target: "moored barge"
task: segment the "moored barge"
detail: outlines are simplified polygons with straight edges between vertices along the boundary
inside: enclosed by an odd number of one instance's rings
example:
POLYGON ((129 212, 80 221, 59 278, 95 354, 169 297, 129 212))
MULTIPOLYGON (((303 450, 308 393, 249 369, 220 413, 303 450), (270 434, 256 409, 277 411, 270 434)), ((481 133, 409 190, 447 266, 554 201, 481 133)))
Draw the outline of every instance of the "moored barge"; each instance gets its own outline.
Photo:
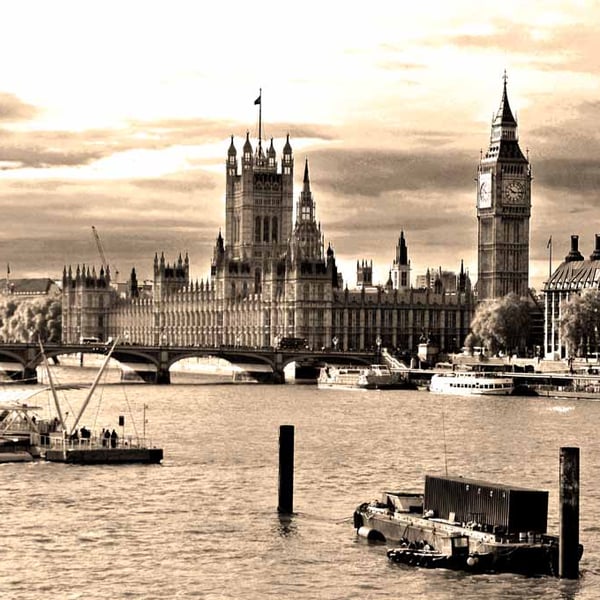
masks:
MULTIPOLYGON (((427 567, 436 566, 482 572, 509 572, 527 575, 558 575, 559 537, 547 534, 548 492, 457 477, 426 475, 424 494, 388 491, 383 493, 381 499, 361 504, 354 512, 354 525, 358 534, 371 540, 385 541, 389 546, 398 546, 388 551, 388 558, 395 562, 427 567)), ((582 555, 583 547, 578 545, 578 560, 582 555)))

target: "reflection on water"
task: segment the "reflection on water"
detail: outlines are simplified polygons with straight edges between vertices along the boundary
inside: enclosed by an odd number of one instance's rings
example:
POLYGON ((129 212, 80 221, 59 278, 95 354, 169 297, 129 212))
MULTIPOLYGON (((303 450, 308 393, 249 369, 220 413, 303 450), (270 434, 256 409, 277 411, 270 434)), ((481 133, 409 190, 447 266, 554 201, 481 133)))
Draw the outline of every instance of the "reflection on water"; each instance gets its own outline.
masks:
POLYGON ((280 514, 278 518, 279 522, 279 527, 278 525, 279 532, 282 537, 288 537, 297 534, 297 526, 294 520, 293 515, 284 515, 280 514))
MULTIPOLYGON (((98 391, 102 399, 97 418, 100 423, 114 423, 128 403, 139 424, 146 404, 149 433, 166 454, 162 466, 87 467, 40 463, 0 465, 3 547, 0 565, 0 590, 14 600, 37 600, 42 597, 99 599, 114 598, 216 598, 383 599, 415 596, 430 599, 530 598, 588 600, 596 597, 600 584, 600 529, 596 518, 600 508, 600 458, 596 449, 600 415, 600 403, 536 398, 446 398, 422 392, 400 391, 353 393, 319 390, 309 386, 217 385, 117 385, 118 377, 98 391), (443 571, 427 571, 388 564, 385 545, 367 544, 354 533, 351 517, 357 504, 378 497, 383 489, 421 490, 426 472, 442 473, 446 462, 450 474, 550 490, 549 530, 558 531, 559 447, 581 447, 581 541, 586 546, 581 565, 585 576, 574 582, 550 578, 528 579, 515 575, 475 576, 443 571), (279 425, 295 425, 294 515, 277 515, 279 425)), ((67 392, 73 411, 85 390, 67 392)), ((61 373, 60 378, 78 381, 82 373, 61 373)))

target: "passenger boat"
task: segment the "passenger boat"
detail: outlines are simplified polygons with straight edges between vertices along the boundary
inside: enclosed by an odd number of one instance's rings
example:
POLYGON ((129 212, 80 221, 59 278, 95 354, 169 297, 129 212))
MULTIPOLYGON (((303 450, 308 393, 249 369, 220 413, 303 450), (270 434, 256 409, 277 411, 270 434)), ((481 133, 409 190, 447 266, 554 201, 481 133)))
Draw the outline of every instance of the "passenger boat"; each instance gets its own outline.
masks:
POLYGON ((431 379, 429 388, 431 392, 444 394, 457 395, 508 395, 512 393, 514 386, 512 377, 500 376, 490 373, 466 371, 453 371, 451 372, 434 374, 431 379))
MULTIPOLYGON (((424 494, 409 492, 383 492, 381 499, 359 505, 354 512, 354 525, 359 535, 368 539, 382 541, 392 546, 387 553, 390 561, 424 567, 440 567, 482 572, 509 572, 530 575, 558 575, 559 548, 558 537, 547 534, 548 492, 457 477, 426 475, 424 494)), ((583 553, 583 546, 578 546, 578 561, 583 553)))
POLYGON ((387 365, 379 364, 373 364, 369 366, 339 366, 327 365, 321 368, 317 383, 319 389, 371 390, 376 389, 414 389, 413 385, 399 373, 392 372, 387 365))
POLYGON ((36 414, 37 407, 31 406, 24 402, 4 400, 0 402, 0 463, 9 462, 27 462, 40 457, 40 440, 39 429, 36 414))
POLYGON ((28 403, 34 396, 49 390, 48 386, 40 389, 14 390, 3 390, 0 396, 0 463, 9 462, 27 462, 41 457, 43 453, 43 448, 48 439, 48 435, 57 425, 57 420, 40 418, 42 407, 28 403))
POLYGON ((113 343, 102 364, 72 425, 68 426, 62 413, 55 386, 43 348, 40 344, 50 388, 53 394, 56 412, 56 428, 48 433, 46 443, 42 450, 43 457, 48 461, 81 464, 101 464, 106 465, 136 463, 148 464, 161 462, 163 458, 163 449, 154 447, 149 447, 145 438, 145 426, 146 420, 144 407, 144 432, 141 438, 134 436, 118 436, 113 428, 112 436, 108 431, 100 433, 94 432, 84 427, 77 429, 82 417, 104 372, 117 343, 117 338, 113 343))

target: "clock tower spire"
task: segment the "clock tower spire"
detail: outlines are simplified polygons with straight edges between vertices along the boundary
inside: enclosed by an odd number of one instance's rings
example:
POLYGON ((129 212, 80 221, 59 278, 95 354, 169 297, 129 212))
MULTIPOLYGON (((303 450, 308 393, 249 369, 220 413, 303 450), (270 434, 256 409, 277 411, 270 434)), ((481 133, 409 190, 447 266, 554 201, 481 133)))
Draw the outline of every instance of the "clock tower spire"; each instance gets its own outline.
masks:
POLYGON ((523 298, 527 294, 529 280, 529 223, 531 211, 531 169, 528 158, 524 156, 519 146, 517 122, 510 107, 507 91, 507 76, 505 71, 502 97, 499 108, 492 121, 489 148, 480 161, 477 174, 478 262, 478 280, 477 287, 479 301, 502 297, 512 292, 523 298))

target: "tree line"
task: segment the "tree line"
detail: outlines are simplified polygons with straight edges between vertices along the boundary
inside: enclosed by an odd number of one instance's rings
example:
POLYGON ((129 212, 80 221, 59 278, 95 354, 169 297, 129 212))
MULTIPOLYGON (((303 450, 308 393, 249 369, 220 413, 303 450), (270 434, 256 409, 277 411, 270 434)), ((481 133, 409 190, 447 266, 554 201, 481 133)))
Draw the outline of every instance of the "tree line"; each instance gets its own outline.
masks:
MULTIPOLYGON (((530 329, 530 302, 512 293, 502 298, 480 303, 476 309, 465 344, 469 348, 481 345, 492 355, 502 352, 508 354, 521 353, 525 350, 530 329)), ((61 342, 61 298, 50 296, 27 298, 6 295, 0 297, 0 342, 32 342, 40 339, 44 341, 61 342)), ((559 325, 562 338, 566 344, 568 357, 574 357, 600 351, 600 289, 591 289, 573 295, 562 304, 559 325)))
MULTIPOLYGON (((465 341, 465 346, 469 348, 476 346, 484 347, 492 355, 500 352, 521 354, 526 347, 531 325, 530 312, 530 302, 512 293, 505 297, 478 304, 470 328, 470 332, 465 341)), ((562 340, 566 347, 567 357, 577 357, 600 352, 600 289, 588 289, 579 294, 572 294, 569 299, 562 302, 558 324, 562 340)))
POLYGON ((49 296, 43 296, 32 298, 21 298, 10 295, 0 296, 0 342, 21 342, 26 343, 35 342, 39 339, 43 342, 60 342, 62 329, 61 304, 60 298, 49 296))

